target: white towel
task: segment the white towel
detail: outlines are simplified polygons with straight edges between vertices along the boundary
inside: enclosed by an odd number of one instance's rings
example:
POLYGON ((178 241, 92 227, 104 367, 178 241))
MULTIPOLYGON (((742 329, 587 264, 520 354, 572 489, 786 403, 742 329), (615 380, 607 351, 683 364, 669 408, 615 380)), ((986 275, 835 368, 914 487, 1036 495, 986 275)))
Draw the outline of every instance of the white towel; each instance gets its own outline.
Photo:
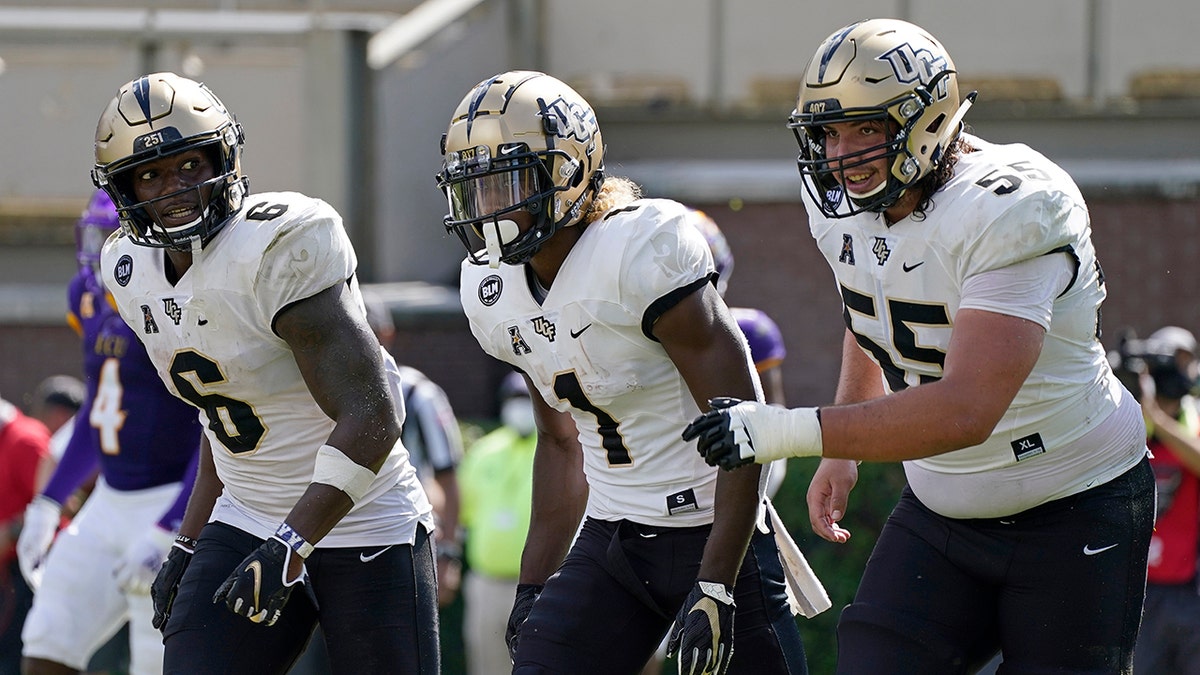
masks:
POLYGON ((794 615, 798 614, 811 618, 830 608, 832 603, 824 587, 809 565, 803 554, 785 527, 770 500, 766 500, 766 507, 771 521, 785 576, 788 601, 794 615))

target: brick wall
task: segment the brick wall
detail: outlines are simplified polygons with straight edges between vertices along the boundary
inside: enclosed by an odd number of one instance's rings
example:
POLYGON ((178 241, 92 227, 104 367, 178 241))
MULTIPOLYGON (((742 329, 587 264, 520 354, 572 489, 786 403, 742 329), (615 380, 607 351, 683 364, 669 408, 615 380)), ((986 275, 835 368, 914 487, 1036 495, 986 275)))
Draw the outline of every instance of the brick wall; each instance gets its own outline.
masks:
MULTIPOLYGON (((735 265, 726 299, 730 304, 763 308, 781 327, 789 353, 784 365, 785 388, 790 405, 818 404, 830 400, 835 390, 843 328, 840 303, 830 270, 809 237, 806 215, 798 204, 752 205, 734 213, 727 206, 703 205, 704 210, 720 223, 735 255, 735 265)), ((1200 334, 1200 200, 1108 199, 1089 196, 1095 248, 1107 280, 1108 297, 1102 311, 1103 342, 1111 350, 1122 328, 1130 327, 1143 337, 1162 325, 1179 325, 1200 334)))
MULTIPOLYGON (((805 215, 799 203, 748 205, 736 212, 725 205, 700 205, 720 223, 736 256, 727 299, 731 305, 759 307, 773 317, 782 329, 788 351, 784 372, 787 399, 793 405, 812 405, 830 401, 837 379, 842 328, 840 306, 829 271, 809 237, 805 215)), ((1108 280, 1109 296, 1103 311, 1104 341, 1111 348, 1120 329, 1128 325, 1144 336, 1161 325, 1177 324, 1200 334, 1200 266, 1200 200, 1110 199, 1090 197, 1095 243, 1108 280)), ((496 415, 495 387, 508 368, 481 353, 462 317, 437 317, 408 322, 400 317, 395 351, 399 359, 424 371, 445 388, 460 417, 485 418, 496 415)), ((57 373, 78 373, 81 361, 75 335, 65 326, 0 326, 0 353, 4 354, 0 383, 0 396, 18 403, 43 377, 57 373)))

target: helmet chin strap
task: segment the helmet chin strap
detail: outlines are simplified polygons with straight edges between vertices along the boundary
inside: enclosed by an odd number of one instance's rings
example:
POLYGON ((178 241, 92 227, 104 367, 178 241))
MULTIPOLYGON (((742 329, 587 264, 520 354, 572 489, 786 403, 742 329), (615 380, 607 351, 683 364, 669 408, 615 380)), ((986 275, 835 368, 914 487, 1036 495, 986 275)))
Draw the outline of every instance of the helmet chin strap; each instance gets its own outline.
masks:
POLYGON ((876 187, 864 193, 857 193, 846 189, 847 195, 853 199, 864 199, 872 196, 883 190, 888 185, 888 181, 886 178, 879 183, 876 187))
POLYGON ((515 221, 505 219, 483 224, 482 228, 488 255, 489 267, 494 269, 499 267, 501 260, 501 251, 502 245, 514 241, 520 233, 519 227, 515 221))

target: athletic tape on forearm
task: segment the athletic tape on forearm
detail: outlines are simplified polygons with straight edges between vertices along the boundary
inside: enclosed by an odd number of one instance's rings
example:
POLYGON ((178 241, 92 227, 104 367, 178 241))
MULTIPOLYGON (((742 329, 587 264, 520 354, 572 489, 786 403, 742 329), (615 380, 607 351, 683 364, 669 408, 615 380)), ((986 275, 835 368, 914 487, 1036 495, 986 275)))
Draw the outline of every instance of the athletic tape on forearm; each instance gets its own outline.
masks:
POLYGON ((342 490, 356 503, 363 497, 376 477, 375 472, 355 462, 340 450, 327 444, 321 446, 317 455, 312 482, 326 484, 342 490))
POLYGON ((803 408, 789 409, 752 402, 743 402, 730 409, 731 418, 739 420, 746 430, 753 444, 755 463, 765 464, 780 458, 820 456, 822 451, 821 425, 816 408, 803 408))

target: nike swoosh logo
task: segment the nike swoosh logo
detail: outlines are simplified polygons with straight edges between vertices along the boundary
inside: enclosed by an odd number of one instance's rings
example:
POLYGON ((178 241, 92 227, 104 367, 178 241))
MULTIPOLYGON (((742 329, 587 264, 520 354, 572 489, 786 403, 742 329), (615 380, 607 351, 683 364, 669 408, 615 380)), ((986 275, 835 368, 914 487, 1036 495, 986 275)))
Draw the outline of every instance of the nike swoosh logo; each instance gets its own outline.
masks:
POLYGON ((1113 544, 1111 545, 1095 549, 1090 548, 1090 545, 1085 545, 1083 551, 1084 555, 1090 556, 1098 554, 1116 547, 1119 544, 1113 544))
POLYGON ((262 565, 260 561, 256 560, 248 564, 245 570, 251 572, 254 581, 253 596, 254 608, 261 608, 260 597, 262 574, 262 565))
POLYGON ((589 323, 582 328, 577 331, 573 330, 569 331, 572 338, 576 338, 576 339, 592 326, 592 323, 589 323))
POLYGON ((902 263, 902 268, 905 273, 910 272, 920 266, 924 264, 924 261, 922 261, 917 263, 910 266, 906 263, 902 263))
POLYGON ((208 320, 206 319, 201 318, 197 320, 198 325, 203 326, 208 324, 208 320))
POLYGON ((381 555, 388 550, 393 547, 393 545, 389 545, 372 554, 360 553, 360 561, 364 563, 370 562, 381 555))

